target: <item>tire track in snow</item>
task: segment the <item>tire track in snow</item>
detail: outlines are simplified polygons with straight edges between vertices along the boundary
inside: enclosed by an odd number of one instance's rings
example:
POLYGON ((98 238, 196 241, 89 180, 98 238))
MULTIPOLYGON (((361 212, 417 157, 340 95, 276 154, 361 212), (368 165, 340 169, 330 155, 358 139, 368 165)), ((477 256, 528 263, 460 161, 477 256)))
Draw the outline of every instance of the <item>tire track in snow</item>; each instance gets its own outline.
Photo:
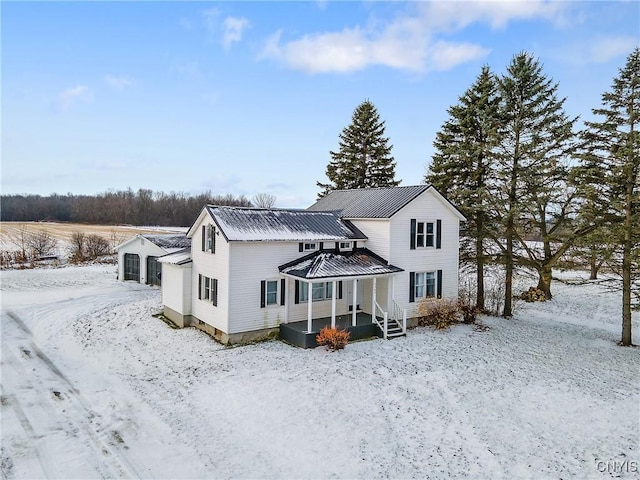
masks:
MULTIPOLYGON (((14 312, 4 312, 3 317, 9 319, 17 328, 14 335, 7 335, 5 326, 2 349, 4 367, 11 367, 23 385, 11 385, 18 391, 4 394, 5 403, 11 405, 26 435, 32 442, 38 460, 45 476, 59 478, 63 477, 49 457, 49 447, 41 440, 46 437, 46 433, 37 433, 48 427, 41 427, 41 423, 53 423, 53 427, 47 430, 62 430, 71 437, 84 436, 93 460, 91 466, 102 478, 141 478, 135 468, 118 448, 110 444, 103 432, 113 433, 110 428, 101 426, 99 418, 86 403, 78 390, 56 365, 42 352, 34 342, 30 331, 14 312), (20 391, 31 390, 39 393, 31 398, 36 398, 35 402, 21 400, 20 391), (43 387, 49 390, 52 397, 46 402, 43 387), (29 415, 39 419, 36 426, 29 420, 29 415), (23 342, 28 342, 29 350, 22 346, 23 342), (34 366, 33 361, 37 362, 40 366, 34 366), (61 402, 58 407, 53 402, 61 402)), ((8 376, 3 374, 3 391, 8 387, 4 383, 8 376)))

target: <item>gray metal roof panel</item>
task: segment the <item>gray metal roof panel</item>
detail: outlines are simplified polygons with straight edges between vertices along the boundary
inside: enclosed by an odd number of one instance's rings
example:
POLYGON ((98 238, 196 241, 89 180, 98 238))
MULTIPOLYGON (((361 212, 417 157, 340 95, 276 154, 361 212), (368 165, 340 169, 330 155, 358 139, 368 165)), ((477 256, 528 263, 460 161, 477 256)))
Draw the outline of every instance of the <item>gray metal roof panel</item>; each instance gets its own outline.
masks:
POLYGON ((285 241, 364 240, 368 238, 349 222, 341 219, 335 212, 314 212, 307 210, 281 209, 268 209, 241 207, 214 206, 210 205, 206 207, 228 241, 285 241))
POLYGON ((331 192, 307 209, 311 211, 329 211, 338 212, 343 218, 389 218, 420 194, 428 189, 431 185, 418 185, 414 186, 369 188, 345 190, 336 190, 331 192))
POLYGON ((143 234, 142 237, 150 241, 156 245, 162 248, 183 248, 191 246, 191 240, 185 236, 187 234, 143 234))
POLYGON ((367 249, 357 249, 351 252, 318 252, 307 256, 279 267, 281 273, 308 280, 314 279, 348 277, 387 275, 404 271, 403 269, 389 264, 383 259, 367 249))

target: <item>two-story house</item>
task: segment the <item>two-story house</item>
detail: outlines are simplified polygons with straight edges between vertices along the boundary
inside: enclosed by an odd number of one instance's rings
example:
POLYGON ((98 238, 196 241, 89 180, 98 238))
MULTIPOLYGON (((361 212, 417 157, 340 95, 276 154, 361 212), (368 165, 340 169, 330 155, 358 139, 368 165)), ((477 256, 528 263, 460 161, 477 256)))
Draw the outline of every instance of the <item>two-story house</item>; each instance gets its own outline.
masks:
POLYGON ((277 333, 291 343, 306 347, 315 346, 315 336, 322 326, 330 325, 351 330, 353 339, 379 334, 385 338, 403 335, 419 301, 427 297, 458 297, 458 275, 459 222, 465 217, 431 185, 333 191, 306 210, 205 206, 187 233, 192 248, 161 257, 163 279, 162 290, 165 315, 180 326, 192 325, 207 331, 223 343, 239 343, 277 333))

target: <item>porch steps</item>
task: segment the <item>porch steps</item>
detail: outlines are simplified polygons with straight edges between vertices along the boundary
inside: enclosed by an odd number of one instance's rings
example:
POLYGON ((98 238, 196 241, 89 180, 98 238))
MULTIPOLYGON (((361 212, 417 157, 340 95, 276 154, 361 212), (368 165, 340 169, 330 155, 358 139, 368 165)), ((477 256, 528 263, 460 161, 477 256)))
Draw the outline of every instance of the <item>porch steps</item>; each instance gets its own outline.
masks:
POLYGON ((403 331, 402 326, 397 320, 389 318, 387 326, 387 339, 390 339, 407 335, 403 331))

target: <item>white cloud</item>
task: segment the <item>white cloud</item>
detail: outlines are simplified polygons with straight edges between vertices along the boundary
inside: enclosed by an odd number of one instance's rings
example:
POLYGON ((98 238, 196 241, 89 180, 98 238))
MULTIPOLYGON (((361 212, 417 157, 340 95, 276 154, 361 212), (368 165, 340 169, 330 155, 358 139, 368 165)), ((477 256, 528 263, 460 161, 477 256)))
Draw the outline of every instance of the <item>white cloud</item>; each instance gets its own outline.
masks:
POLYGON ((127 76, 107 75, 104 78, 105 82, 111 87, 118 90, 122 90, 134 84, 134 80, 127 76))
POLYGON ((619 56, 626 56, 631 53, 632 50, 640 45, 640 41, 637 37, 629 36, 623 36, 619 37, 614 37, 594 39, 594 42, 590 45, 586 54, 591 63, 605 63, 619 56))
POLYGON ((229 50, 232 44, 241 41, 244 30, 249 26, 249 22, 246 18, 238 17, 226 17, 223 23, 223 27, 224 29, 222 42, 225 50, 229 50))
POLYGON ((559 23, 564 22, 563 13, 566 8, 563 3, 533 0, 525 2, 430 2, 411 4, 414 8, 412 13, 403 13, 388 23, 371 21, 366 27, 357 26, 344 28, 340 31, 309 34, 293 40, 283 42, 281 29, 268 37, 262 50, 258 55, 259 59, 271 58, 278 61, 293 69, 314 73, 337 72, 341 73, 357 71, 375 65, 416 72, 435 70, 447 70, 466 62, 482 59, 489 53, 488 49, 476 44, 451 40, 444 41, 438 37, 444 33, 450 33, 461 30, 473 23, 485 23, 494 28, 501 28, 514 20, 542 19, 559 23))
POLYGON ((68 110, 75 103, 80 101, 83 102, 91 101, 92 96, 91 92, 87 86, 83 85, 78 85, 59 93, 54 103, 55 110, 60 112, 68 110))

